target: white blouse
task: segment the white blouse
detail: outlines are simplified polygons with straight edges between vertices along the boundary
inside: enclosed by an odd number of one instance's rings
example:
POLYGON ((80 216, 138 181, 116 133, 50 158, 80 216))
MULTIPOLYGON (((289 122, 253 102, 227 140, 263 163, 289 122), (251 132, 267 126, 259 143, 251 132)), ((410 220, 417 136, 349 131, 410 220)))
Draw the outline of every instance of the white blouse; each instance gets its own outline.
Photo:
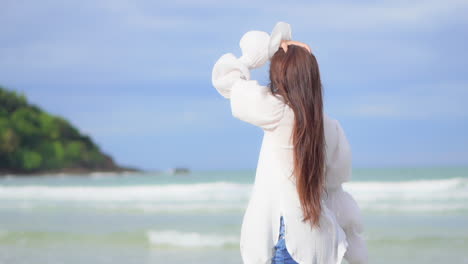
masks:
POLYGON ((342 189, 342 183, 351 179, 351 152, 349 144, 340 123, 324 114, 324 123, 326 147, 326 165, 325 172, 327 192, 322 195, 322 212, 320 218, 320 228, 310 226, 309 222, 302 222, 303 215, 295 183, 295 178, 291 176, 293 165, 293 150, 291 136, 294 120, 294 114, 291 108, 285 104, 281 96, 272 94, 269 87, 260 85, 256 80, 250 80, 250 69, 263 66, 278 48, 282 39, 291 39, 290 25, 280 21, 275 27, 271 35, 260 31, 249 31, 242 37, 240 44, 243 55, 238 59, 231 53, 223 54, 215 64, 212 73, 212 83, 219 93, 230 100, 231 110, 234 117, 262 128, 264 133, 253 189, 243 220, 241 230, 240 249, 244 264, 264 264, 271 263, 279 233, 280 215, 284 216, 286 246, 293 259, 300 264, 339 264, 344 257, 350 264, 367 263, 367 248, 362 234, 363 228, 359 207, 351 195, 342 189))

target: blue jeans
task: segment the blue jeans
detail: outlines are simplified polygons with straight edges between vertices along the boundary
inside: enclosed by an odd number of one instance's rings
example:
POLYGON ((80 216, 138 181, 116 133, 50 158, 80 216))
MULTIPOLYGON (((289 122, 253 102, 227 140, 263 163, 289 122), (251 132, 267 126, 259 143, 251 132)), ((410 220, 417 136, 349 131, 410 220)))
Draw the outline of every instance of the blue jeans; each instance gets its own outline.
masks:
POLYGON ((280 219, 280 231, 278 241, 276 245, 275 246, 275 250, 274 255, 272 260, 272 264, 299 264, 295 261, 294 261, 288 252, 286 248, 284 236, 284 223, 283 216, 281 216, 280 219))

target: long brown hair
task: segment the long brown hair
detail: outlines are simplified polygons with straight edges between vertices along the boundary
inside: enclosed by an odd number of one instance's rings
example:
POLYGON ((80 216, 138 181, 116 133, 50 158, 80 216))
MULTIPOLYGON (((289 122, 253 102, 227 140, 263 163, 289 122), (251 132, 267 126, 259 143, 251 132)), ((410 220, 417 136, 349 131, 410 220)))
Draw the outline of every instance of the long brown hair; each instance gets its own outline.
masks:
POLYGON ((303 213, 303 221, 310 221, 312 226, 319 225, 321 210, 321 195, 324 190, 325 145, 323 115, 322 87, 318 64, 315 56, 302 47, 290 45, 286 53, 280 47, 271 59, 269 75, 270 75, 270 88, 273 94, 280 94, 293 111, 295 116, 295 120, 292 134, 293 140, 294 165, 293 170, 296 180, 296 186, 303 213))

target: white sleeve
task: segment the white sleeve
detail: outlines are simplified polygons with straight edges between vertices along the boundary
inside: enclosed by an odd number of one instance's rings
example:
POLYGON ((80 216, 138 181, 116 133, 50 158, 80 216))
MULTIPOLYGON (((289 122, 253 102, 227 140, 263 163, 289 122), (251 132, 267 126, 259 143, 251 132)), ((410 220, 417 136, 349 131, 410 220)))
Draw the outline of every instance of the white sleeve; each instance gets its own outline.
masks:
POLYGON ((239 80, 234 85, 231 92, 231 110, 233 116, 241 120, 263 128, 265 130, 272 130, 276 128, 282 119, 285 106, 284 102, 278 97, 272 94, 269 87, 259 85, 257 81, 249 80, 239 80))
POLYGON ((250 80, 250 72, 247 66, 245 65, 231 53, 226 53, 219 58, 215 64, 213 68, 212 75, 212 84, 220 94, 224 97, 229 99, 231 96, 231 91, 234 83, 240 80, 250 80))
POLYGON ((350 145, 344 132, 339 122, 339 121, 331 119, 325 116, 324 121, 331 125, 325 125, 326 141, 327 148, 326 155, 326 183, 328 188, 340 187, 341 183, 351 180, 352 158, 350 145))
POLYGON ((330 150, 327 154, 326 169, 326 185, 327 189, 326 204, 329 209, 333 211, 339 224, 343 229, 346 234, 348 245, 344 258, 351 264, 363 264, 368 262, 368 252, 365 240, 362 234, 364 230, 360 208, 352 196, 342 188, 342 183, 350 180, 351 176, 351 151, 349 143, 339 122, 335 120, 332 121, 336 124, 330 130, 325 132, 332 134, 329 138, 330 150))
POLYGON ((238 60, 232 53, 228 53, 221 56, 215 64, 212 73, 212 81, 213 85, 222 96, 231 100, 231 109, 233 116, 241 120, 260 127, 266 130, 270 130, 276 128, 282 118, 285 105, 280 96, 272 94, 269 87, 260 85, 256 80, 250 80, 250 69, 260 67, 268 61, 268 49, 270 42, 270 38, 267 33, 259 31, 249 31, 241 39, 240 44, 243 54, 238 60))

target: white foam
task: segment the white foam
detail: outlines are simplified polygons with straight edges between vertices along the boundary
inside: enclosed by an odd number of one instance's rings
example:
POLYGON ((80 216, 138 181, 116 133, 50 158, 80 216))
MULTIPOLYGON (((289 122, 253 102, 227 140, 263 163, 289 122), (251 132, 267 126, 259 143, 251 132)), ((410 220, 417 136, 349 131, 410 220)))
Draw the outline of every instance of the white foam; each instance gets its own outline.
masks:
POLYGON ((468 204, 464 203, 448 204, 443 204, 421 203, 417 204, 413 203, 397 203, 391 204, 369 203, 360 203, 360 208, 364 210, 378 211, 391 212, 395 211, 400 212, 438 212, 463 211, 468 211, 468 204))
MULTIPOLYGON (((0 208, 13 208, 25 210, 45 206, 56 206, 60 203, 70 201, 80 203, 76 206, 92 207, 96 209, 113 210, 135 210, 147 213, 170 212, 189 212, 193 211, 216 212, 230 210, 243 211, 248 201, 253 185, 228 182, 212 182, 210 183, 182 184, 119 186, 43 186, 39 185, 21 186, 0 186, 0 208)), ((374 181, 361 182, 353 181, 344 184, 344 189, 354 197, 360 207, 365 210, 392 211, 447 211, 468 210, 468 178, 451 178, 447 179, 419 180, 394 182, 374 181)), ((66 203, 62 206, 71 206, 76 204, 66 203)))
POLYGON ((160 185, 118 186, 107 186, 103 187, 91 186, 62 186, 58 187, 54 186, 0 186, 0 199, 40 200, 63 200, 86 201, 183 201, 230 200, 247 199, 251 190, 251 184, 242 184, 222 182, 216 182, 214 183, 184 184, 160 185))
POLYGON ((159 231, 148 231, 147 236, 150 243, 155 246, 183 247, 188 248, 211 247, 223 247, 229 245, 235 245, 239 242, 239 238, 235 236, 220 235, 210 234, 202 234, 194 232, 182 232, 174 230, 163 230, 159 231))
POLYGON ((218 213, 221 211, 236 211, 241 212, 246 209, 246 202, 240 203, 222 203, 218 204, 204 203, 196 203, 174 204, 136 204, 133 208, 137 210, 141 210, 145 213, 150 213, 173 212, 207 212, 218 213))
MULTIPOLYGON (((155 185, 117 186, 44 186, 37 185, 23 186, 0 186, 0 199, 10 199, 33 200, 39 199, 54 200, 73 200, 124 201, 197 201, 216 200, 220 201, 235 200, 247 200, 252 188, 251 184, 243 184, 224 182, 215 182, 211 183, 183 184, 155 185)), ((424 199, 449 198, 468 198, 468 178, 453 178, 452 179, 386 182, 346 182, 343 188, 361 200, 420 198, 424 199)))
POLYGON ((357 200, 364 201, 389 200, 438 200, 461 199, 468 199, 468 178, 452 178, 448 179, 403 181, 395 182, 348 182, 344 184, 344 189, 350 192, 357 200))

